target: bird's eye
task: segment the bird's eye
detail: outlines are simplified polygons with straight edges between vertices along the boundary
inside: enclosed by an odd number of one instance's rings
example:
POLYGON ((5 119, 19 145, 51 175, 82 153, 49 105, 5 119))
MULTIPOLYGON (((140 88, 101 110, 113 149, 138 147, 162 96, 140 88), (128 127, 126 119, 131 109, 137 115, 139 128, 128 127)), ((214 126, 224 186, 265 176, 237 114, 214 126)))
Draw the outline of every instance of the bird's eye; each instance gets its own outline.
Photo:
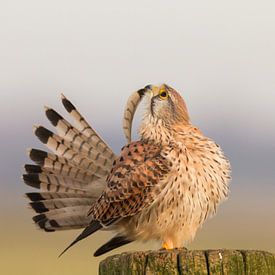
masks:
POLYGON ((160 91, 159 96, 162 100, 163 98, 163 100, 168 98, 168 93, 165 91, 160 91))

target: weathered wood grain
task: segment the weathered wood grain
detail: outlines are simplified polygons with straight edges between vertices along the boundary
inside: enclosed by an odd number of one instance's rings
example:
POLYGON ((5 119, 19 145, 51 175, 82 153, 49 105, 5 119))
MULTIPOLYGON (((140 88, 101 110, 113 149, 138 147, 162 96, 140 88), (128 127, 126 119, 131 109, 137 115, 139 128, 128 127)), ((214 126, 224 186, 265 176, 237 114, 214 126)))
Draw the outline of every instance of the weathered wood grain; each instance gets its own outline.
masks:
POLYGON ((151 251, 122 253, 122 254, 109 257, 100 263, 99 270, 99 275, 179 275, 208 275, 212 274, 231 275, 251 275, 255 274, 260 275, 275 275, 275 255, 268 252, 244 250, 226 250, 222 249, 218 250, 188 250, 184 248, 183 249, 151 251))

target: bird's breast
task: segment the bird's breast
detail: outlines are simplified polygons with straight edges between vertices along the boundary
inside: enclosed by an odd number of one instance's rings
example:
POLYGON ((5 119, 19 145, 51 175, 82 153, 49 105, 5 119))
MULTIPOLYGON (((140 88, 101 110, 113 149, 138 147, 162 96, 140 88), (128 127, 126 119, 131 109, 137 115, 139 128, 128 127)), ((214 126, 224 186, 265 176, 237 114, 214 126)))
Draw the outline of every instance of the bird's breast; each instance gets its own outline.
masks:
POLYGON ((228 185, 230 177, 230 167, 220 148, 210 140, 205 139, 207 142, 205 146, 200 146, 198 149, 194 148, 189 148, 186 146, 170 148, 164 153, 169 160, 173 165, 170 173, 162 182, 163 190, 156 204, 156 211, 161 228, 165 231, 174 230, 182 231, 182 230, 192 239, 196 231, 203 223, 207 217, 216 213, 217 207, 228 195, 228 185))

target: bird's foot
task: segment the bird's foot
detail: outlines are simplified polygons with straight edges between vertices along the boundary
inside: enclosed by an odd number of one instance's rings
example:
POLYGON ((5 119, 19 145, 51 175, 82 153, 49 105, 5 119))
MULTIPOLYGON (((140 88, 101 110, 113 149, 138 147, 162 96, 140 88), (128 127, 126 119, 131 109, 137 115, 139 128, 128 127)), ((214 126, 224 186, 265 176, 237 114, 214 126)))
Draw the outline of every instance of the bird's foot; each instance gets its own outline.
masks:
POLYGON ((168 240, 166 241, 162 244, 162 248, 166 250, 170 250, 174 248, 172 241, 168 240))

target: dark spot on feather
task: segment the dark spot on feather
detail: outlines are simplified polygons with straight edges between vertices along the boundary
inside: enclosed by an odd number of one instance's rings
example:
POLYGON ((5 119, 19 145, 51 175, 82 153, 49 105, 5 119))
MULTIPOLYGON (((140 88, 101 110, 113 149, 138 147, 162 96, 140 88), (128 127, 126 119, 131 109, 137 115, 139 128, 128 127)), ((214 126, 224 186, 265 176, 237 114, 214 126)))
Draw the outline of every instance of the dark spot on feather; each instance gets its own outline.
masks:
POLYGON ((41 215, 37 215, 32 218, 35 223, 37 223, 42 220, 45 220, 46 219, 46 215, 44 214, 39 214, 41 215))
POLYGON ((27 173, 41 173, 42 171, 41 167, 36 165, 26 164, 25 167, 24 167, 27 173))
POLYGON ((66 110, 70 113, 74 110, 76 109, 72 103, 68 100, 65 98, 64 99, 63 97, 62 102, 66 110))
POLYGON ((131 166, 129 165, 123 165, 122 167, 127 170, 130 170, 131 166))
POLYGON ((53 136, 53 133, 47 129, 41 126, 39 127, 35 130, 35 134, 39 139, 42 143, 47 144, 49 138, 53 136))
POLYGON ((26 193, 26 196, 32 201, 36 201, 45 200, 45 197, 44 199, 40 193, 26 193))
POLYGON ((60 227, 60 225, 55 221, 57 220, 50 220, 49 222, 52 227, 60 227))
POLYGON ((44 203, 42 202, 33 202, 29 204, 31 205, 30 206, 34 209, 36 213, 41 213, 49 211, 49 209, 45 207, 44 203))
POLYGON ((46 115, 47 117, 54 126, 57 126, 58 122, 58 121, 63 119, 62 116, 60 116, 57 112, 52 109, 47 109, 46 111, 46 115))
POLYGON ((136 188, 140 187, 139 186, 137 182, 136 181, 132 181, 132 186, 136 188))
POLYGON ((24 174, 23 177, 24 182, 28 185, 35 188, 40 188, 40 185, 39 174, 38 174, 32 173, 34 174, 24 174))
POLYGON ((114 175, 119 178, 123 178, 123 174, 120 172, 116 172, 114 175))

